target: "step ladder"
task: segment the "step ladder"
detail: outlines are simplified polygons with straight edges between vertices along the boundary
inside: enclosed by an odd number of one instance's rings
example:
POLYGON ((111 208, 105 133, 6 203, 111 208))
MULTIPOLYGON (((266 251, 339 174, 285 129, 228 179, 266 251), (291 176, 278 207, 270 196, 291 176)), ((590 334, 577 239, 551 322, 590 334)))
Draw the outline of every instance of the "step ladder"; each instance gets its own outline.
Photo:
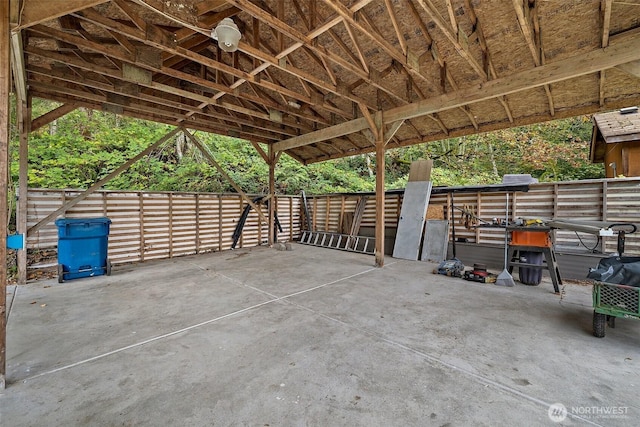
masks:
POLYGON ((368 254, 374 254, 375 250, 375 237, 355 236, 331 232, 315 231, 303 231, 301 238, 299 243, 314 246, 368 254))

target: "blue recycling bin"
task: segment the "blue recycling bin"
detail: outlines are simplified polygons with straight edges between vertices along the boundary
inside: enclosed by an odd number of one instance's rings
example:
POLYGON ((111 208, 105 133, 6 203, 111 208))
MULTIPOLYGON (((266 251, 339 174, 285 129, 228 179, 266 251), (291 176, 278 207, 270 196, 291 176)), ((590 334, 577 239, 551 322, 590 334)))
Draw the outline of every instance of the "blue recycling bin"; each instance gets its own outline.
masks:
POLYGON ((107 256, 108 244, 108 238, 111 220, 105 217, 98 218, 76 218, 72 219, 64 218, 57 219, 55 223, 58 228, 58 280, 61 284, 65 280, 106 274, 111 275, 111 264, 107 256))

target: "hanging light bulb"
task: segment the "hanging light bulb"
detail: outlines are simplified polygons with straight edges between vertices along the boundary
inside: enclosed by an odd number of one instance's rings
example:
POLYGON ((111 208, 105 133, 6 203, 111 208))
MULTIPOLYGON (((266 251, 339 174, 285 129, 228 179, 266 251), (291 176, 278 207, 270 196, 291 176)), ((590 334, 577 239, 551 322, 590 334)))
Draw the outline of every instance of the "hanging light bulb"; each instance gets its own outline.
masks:
POLYGON ((239 41, 241 37, 241 34, 237 26, 231 18, 225 18, 212 30, 211 37, 218 42, 219 47, 226 52, 233 52, 237 50, 239 41))

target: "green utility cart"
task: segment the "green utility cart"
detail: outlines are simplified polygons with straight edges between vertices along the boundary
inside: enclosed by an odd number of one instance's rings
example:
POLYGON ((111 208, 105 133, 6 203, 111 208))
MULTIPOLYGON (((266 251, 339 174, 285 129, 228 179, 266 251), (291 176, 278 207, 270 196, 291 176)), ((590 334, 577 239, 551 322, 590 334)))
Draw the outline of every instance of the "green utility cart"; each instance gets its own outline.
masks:
POLYGON ((611 327, 615 327, 615 319, 620 318, 640 320, 640 309, 639 305, 640 297, 640 287, 602 282, 596 282, 593 286, 593 304, 594 308, 593 319, 593 336, 600 338, 604 337, 607 323, 611 327))

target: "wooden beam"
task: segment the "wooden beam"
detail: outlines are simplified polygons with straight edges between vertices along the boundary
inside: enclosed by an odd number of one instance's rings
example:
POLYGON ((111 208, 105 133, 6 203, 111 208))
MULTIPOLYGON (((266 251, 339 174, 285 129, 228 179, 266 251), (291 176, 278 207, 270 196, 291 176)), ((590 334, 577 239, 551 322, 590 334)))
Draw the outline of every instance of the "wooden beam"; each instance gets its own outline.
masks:
POLYGON ((385 213, 385 143, 383 137, 383 132, 380 128, 378 132, 379 137, 376 141, 375 145, 376 149, 376 202, 375 225, 375 265, 378 267, 384 267, 385 213))
POLYGON ((455 14, 451 0, 446 0, 447 11, 448 13, 452 31, 456 34, 458 33, 458 25, 455 16, 455 14))
MULTIPOLYGON (((512 123, 507 121, 503 121, 481 124, 476 132, 468 127, 458 128, 450 132, 449 138, 465 136, 475 133, 483 133, 512 128, 516 126, 525 126, 537 124, 549 120, 548 113, 541 113, 519 118, 512 123)), ((387 148, 396 148, 443 140, 441 133, 434 133, 423 135, 416 131, 417 136, 414 138, 407 138, 400 141, 393 140, 389 142, 387 148)), ((371 145, 366 145, 359 148, 354 149, 339 155, 318 156, 306 160, 303 164, 308 165, 344 157, 346 155, 351 156, 374 152, 376 148, 371 145)), ((578 108, 558 111, 556 119, 576 117, 582 115, 589 115, 600 110, 598 101, 583 105, 578 108)), ((632 97, 617 98, 614 100, 609 99, 607 103, 607 108, 611 110, 627 107, 630 105, 640 105, 640 93, 636 96, 632 97)), ((412 127, 411 122, 406 122, 406 126, 412 127)))
MULTIPOLYGON (((327 84, 321 79, 301 69, 293 69, 280 60, 285 58, 290 53, 305 45, 314 50, 316 54, 323 56, 355 73, 362 73, 361 69, 345 60, 342 56, 316 47, 310 41, 341 21, 338 20, 313 31, 310 35, 306 36, 294 28, 276 18, 270 13, 246 0, 228 0, 228 2, 240 8, 296 41, 290 46, 274 57, 241 41, 239 45, 239 50, 261 60, 263 64, 242 76, 235 76, 239 79, 229 88, 234 90, 246 82, 259 83, 255 76, 272 65, 296 77, 302 78, 323 89, 349 99, 354 102, 365 102, 354 95, 345 93, 338 87, 327 84)), ((217 61, 210 62, 208 58, 185 49, 178 48, 178 54, 192 60, 221 70, 230 74, 235 75, 239 70, 217 61), (200 57, 200 61, 192 56, 200 57)), ((190 23, 165 11, 162 5, 153 0, 135 0, 140 4, 186 27, 193 27, 190 23)), ((352 6, 350 10, 359 10, 373 0, 361 0, 352 6)), ((211 97, 211 103, 216 102, 224 93, 211 97)), ((208 34, 209 29, 194 28, 194 30, 208 34)), ((98 15, 93 17, 98 25, 101 17, 98 15)), ((288 96, 296 98, 296 94, 293 90, 288 96)), ((146 43, 152 41, 147 38, 140 40, 146 43)), ((158 47, 166 51, 168 45, 158 47)), ((285 91, 288 89, 280 87, 278 91, 285 91)), ((157 34, 162 34, 163 30, 156 30, 157 34)), ((391 90, 382 87, 381 90, 391 90)), ((114 25, 110 23, 107 27, 114 25)), ((207 105, 203 104, 201 109, 207 105)))
MULTIPOLYGON (((303 46, 312 51, 321 58, 332 62, 366 81, 366 82, 396 98, 402 99, 392 89, 387 87, 377 78, 369 76, 363 69, 347 60, 342 55, 320 48, 312 40, 321 34, 317 29, 306 35, 274 17, 268 12, 254 4, 245 0, 227 0, 231 3, 262 20, 273 28, 284 33, 296 42, 275 56, 275 61, 264 52, 256 49, 242 42, 239 43, 239 50, 259 58, 267 64, 271 64, 286 72, 299 75, 309 82, 323 89, 354 102, 367 102, 351 93, 347 93, 337 85, 330 85, 311 74, 298 69, 294 73, 280 61, 294 51, 303 46)), ((365 0, 357 3, 350 8, 344 7, 345 14, 353 14, 353 10, 359 10, 362 4, 367 3, 372 0, 365 0)), ((398 53, 398 60, 406 63, 406 59, 398 53)), ((323 32, 327 31, 333 26, 323 26, 323 32)))
POLYGON ((207 147, 203 144, 192 134, 186 129, 182 128, 183 132, 202 153, 205 157, 229 183, 238 193, 256 212, 264 223, 268 223, 267 219, 264 215, 259 207, 255 205, 252 201, 240 187, 226 172, 215 159, 207 147))
POLYGON ((624 64, 621 64, 615 67, 616 68, 622 71, 635 77, 640 78, 640 60, 636 60, 636 61, 629 62, 624 64))
MULTIPOLYGON (((114 84, 106 84, 81 77, 77 77, 57 70, 50 70, 32 66, 29 71, 34 75, 48 76, 54 79, 53 84, 56 84, 55 80, 59 79, 68 83, 60 83, 58 90, 64 91, 69 84, 79 84, 111 94, 119 95, 124 99, 131 98, 132 102, 121 104, 133 106, 137 100, 147 101, 160 106, 166 106, 172 109, 177 120, 183 111, 190 111, 192 106, 181 100, 173 100, 173 92, 168 92, 163 96, 162 94, 152 95, 137 90, 132 94, 114 84)), ((250 120, 227 114, 221 115, 219 111, 212 113, 201 111, 199 115, 215 119, 226 120, 231 130, 234 126, 245 124, 257 129, 275 133, 274 139, 280 139, 285 136, 294 136, 300 133, 301 127, 292 128, 288 126, 276 126, 269 122, 269 117, 265 114, 262 121, 250 120)), ((108 102, 109 96, 103 97, 91 94, 86 95, 95 101, 108 102)), ((47 83, 48 78, 32 78, 31 84, 36 87, 41 83, 47 83)), ((79 95, 76 91, 68 90, 68 93, 79 95)), ((146 111, 153 107, 145 106, 146 111)), ((242 109, 252 115, 250 110, 242 109)), ((215 107, 224 107, 222 104, 215 107)))
POLYGON ((486 81, 488 77, 482 66, 480 66, 471 54, 466 48, 460 44, 457 34, 453 33, 442 17, 433 5, 430 0, 417 0, 417 2, 439 28, 460 55, 460 56, 464 58, 475 71, 479 75, 486 81))
MULTIPOLYGON (((23 234, 26 238, 27 226, 28 190, 28 138, 30 131, 31 103, 30 99, 23 100, 18 97, 16 105, 19 133, 19 169, 18 192, 18 199, 16 211, 16 227, 18 234, 23 234)), ((22 250, 17 252, 18 280, 18 285, 25 285, 27 278, 27 250, 22 250)))
POLYGON ((146 31, 147 25, 146 21, 144 19, 141 15, 137 13, 131 8, 130 4, 125 1, 127 0, 112 0, 117 7, 127 16, 138 29, 142 31, 146 31))
POLYGON ((387 145, 389 141, 393 138, 401 126, 404 124, 405 120, 399 120, 399 121, 392 123, 390 127, 386 132, 384 135, 384 144, 387 145))
MULTIPOLYGON (((411 0, 404 0, 409 9, 424 38, 427 45, 427 51, 424 55, 430 52, 433 60, 437 62, 446 80, 455 92, 459 87, 449 70, 446 63, 441 56, 437 54, 437 49, 426 25, 423 21, 417 9, 411 0)), ((466 0, 467 6, 469 10, 469 18, 479 34, 481 49, 486 50, 486 44, 478 21, 473 8, 469 2, 471 0, 466 0)), ((477 131, 478 127, 477 120, 467 107, 460 107, 461 111, 468 117, 473 126, 477 131)), ((412 89, 423 99, 426 97, 417 84, 412 84, 412 89)), ((446 87, 443 82, 442 93, 446 92, 446 87)), ((438 88, 438 85, 433 88, 438 88)), ((485 54, 488 56, 488 52, 485 54)))
MULTIPOLYGON (((103 67, 83 61, 74 56, 64 55, 44 50, 34 47, 27 46, 25 50, 29 55, 35 55, 86 71, 90 71, 112 79, 116 79, 137 84, 144 87, 164 92, 168 95, 175 95, 200 102, 208 103, 211 98, 194 92, 152 81, 151 74, 148 69, 142 68, 125 61, 122 70, 103 67), (137 73, 129 72, 138 69, 137 73), (148 78, 143 74, 148 73, 148 78)), ((268 102, 262 97, 253 97, 247 94, 235 93, 227 86, 206 80, 193 75, 163 67, 162 72, 174 78, 189 82, 196 85, 210 88, 214 91, 225 91, 235 96, 239 99, 259 103, 268 108, 279 108, 277 104, 268 102)), ((219 101, 215 104, 224 108, 254 117, 268 120, 269 116, 256 111, 250 110, 229 102, 219 101)), ((330 124, 321 117, 287 109, 287 114, 324 124, 330 124)), ((288 121, 284 124, 293 125, 293 121, 288 121)))
POLYGON ((379 137, 377 133, 378 131, 378 127, 377 127, 373 117, 366 106, 362 104, 358 104, 359 107, 363 115, 363 116, 367 123, 369 129, 372 133, 373 135, 373 142, 378 141, 379 137))
POLYGON ((605 103, 605 90, 606 74, 606 70, 601 70, 599 73, 599 103, 600 107, 603 107, 605 103))
POLYGON ((11 43, 12 61, 11 63, 13 71, 14 85, 17 95, 23 100, 27 99, 26 69, 24 59, 22 33, 21 31, 11 32, 11 43))
POLYGON ((521 31, 525 39, 525 41, 532 55, 536 67, 541 65, 540 54, 537 47, 531 27, 525 16, 523 1, 521 0, 512 0, 513 4, 521 31))
MULTIPOLYGON (((242 127, 230 128, 225 124, 214 124, 209 120, 197 119, 188 122, 191 129, 223 135, 227 135, 248 140, 252 140, 263 143, 271 143, 280 139, 278 138, 267 138, 264 134, 258 135, 254 132, 249 131, 245 132, 242 127)), ((101 111, 113 112, 113 105, 110 106, 104 102, 88 101, 79 97, 65 95, 61 92, 39 91, 34 87, 29 91, 33 96, 62 103, 72 102, 86 108, 101 111)), ((176 125, 175 116, 171 115, 170 111, 141 112, 136 104, 125 107, 121 107, 123 115, 134 118, 166 124, 172 126, 176 125)))
POLYGON ((276 153, 273 148, 273 144, 269 144, 268 149, 268 164, 269 168, 268 179, 268 193, 269 198, 268 205, 268 226, 269 230, 268 235, 268 243, 271 247, 277 240, 276 236, 277 236, 275 228, 275 203, 277 203, 277 199, 275 197, 275 169, 277 162, 276 153))
POLYGON ((353 30, 347 22, 343 22, 349 36, 355 49, 363 69, 367 73, 369 73, 369 69, 366 58, 353 30))
POLYGON ((609 41, 611 21, 612 4, 613 0, 601 0, 602 31, 601 46, 602 48, 609 46, 609 41))
POLYGON ((448 136, 449 134, 449 130, 442 121, 437 115, 437 113, 433 113, 435 114, 429 114, 425 116, 427 117, 435 122, 445 135, 448 136))
MULTIPOLYGON (((601 0, 601 12, 602 30, 601 47, 604 48, 609 45, 610 27, 610 23, 612 7, 612 0, 601 0)), ((601 69, 599 76, 599 97, 600 107, 604 106, 605 100, 605 93, 606 71, 601 69)))
POLYGON ((298 147, 309 145, 318 142, 328 140, 364 130, 369 127, 367 120, 363 117, 353 120, 299 136, 275 143, 275 149, 283 151, 298 147))
POLYGON ((251 141, 250 141, 253 146, 266 163, 269 164, 269 158, 267 152, 266 154, 264 150, 257 142, 251 141))
POLYGON ((399 26, 397 18, 394 10, 393 5, 391 0, 384 0, 386 8, 390 18, 398 40, 400 44, 402 51, 405 56, 407 55, 407 44, 405 39, 399 26))
MULTIPOLYGON (((470 0, 464 0, 469 13, 469 18, 475 30, 483 56, 483 64, 487 78, 498 78, 498 74, 492 61, 490 52, 487 45, 482 26, 478 18, 473 5, 470 0)), ((513 123, 513 115, 506 99, 506 97, 501 97, 497 99, 502 106, 510 122, 513 123)), ((446 69, 446 76, 449 82, 455 90, 459 89, 453 79, 446 69)), ((463 110, 470 119, 475 128, 478 129, 478 125, 472 114, 465 110, 463 110)))
MULTIPOLYGON (((401 120, 405 120, 423 116, 441 111, 487 100, 545 85, 593 73, 633 61, 640 60, 640 37, 633 38, 623 38, 604 49, 600 49, 577 55, 567 59, 547 64, 502 78, 491 80, 467 89, 449 93, 419 101, 414 103, 393 108, 384 113, 385 124, 401 120)), ((364 118, 360 118, 314 132, 275 143, 275 150, 286 150, 345 135, 363 130, 368 126, 367 122, 364 118)))
POLYGON ((10 108, 11 74, 10 21, 9 2, 0 0, 0 259, 4 260, 0 264, 0 390, 4 390, 6 385, 6 286, 7 278, 6 245, 7 216, 8 206, 7 200, 8 192, 8 153, 10 133, 10 108))
POLYGON ((23 0, 22 5, 23 7, 19 17, 18 28, 20 29, 28 27, 66 15, 83 9, 93 7, 111 0, 66 0, 62 1, 40 0, 23 0))
POLYGON ((153 150, 177 134, 181 128, 176 128, 149 146, 144 150, 92 185, 86 190, 51 213, 27 230, 27 235, 31 236, 41 228, 60 215, 86 198, 91 194, 119 175, 126 170, 132 165, 143 157, 147 155, 153 150))
MULTIPOLYGON (((428 77, 422 74, 416 64, 408 60, 408 56, 405 53, 397 51, 394 46, 381 35, 379 31, 371 30, 356 20, 352 11, 341 3, 328 0, 323 0, 327 5, 342 17, 344 21, 359 31, 375 43, 393 59, 406 68, 406 70, 416 77, 429 85, 433 86, 434 82, 428 77)), ((374 27, 372 22, 366 15, 363 10, 359 15, 361 20, 371 27, 374 27)), ((403 98, 398 96, 392 91, 380 88, 390 95, 403 101, 406 102, 403 98)))
MULTIPOLYGON (((544 59, 542 50, 537 41, 536 32, 533 28, 537 28, 538 23, 531 23, 530 19, 537 19, 537 12, 534 11, 535 17, 530 16, 528 12, 528 2, 524 5, 522 0, 512 0, 516 13, 521 31, 532 55, 533 60, 536 68, 544 63, 544 59)), ((550 85, 544 85, 543 88, 548 99, 550 115, 555 116, 555 105, 551 91, 550 85)))
MULTIPOLYGON (((274 56, 262 50, 253 48, 250 44, 240 42, 240 50, 265 62, 261 66, 249 72, 235 68, 222 62, 184 48, 180 46, 172 46, 170 34, 157 26, 147 25, 147 31, 144 32, 102 16, 94 10, 88 9, 74 15, 109 30, 118 32, 128 37, 148 45, 231 75, 238 79, 233 84, 222 89, 218 89, 218 93, 210 98, 208 102, 201 103, 195 110, 199 110, 215 102, 226 94, 237 94, 236 89, 246 82, 256 84, 290 97, 307 104, 311 104, 312 100, 295 91, 283 86, 279 86, 256 77, 261 72, 270 66, 276 67, 295 77, 299 77, 320 88, 356 102, 366 102, 353 94, 346 94, 338 86, 330 84, 310 73, 279 62, 280 55, 274 56)), ((64 33, 49 27, 37 26, 33 30, 60 40, 101 53, 108 56, 141 66, 148 65, 140 63, 131 54, 120 51, 113 46, 106 46, 64 33)), ((153 70, 167 74, 170 70, 165 67, 153 70)), ((353 66, 357 72, 363 73, 359 67, 353 66)), ((207 82, 204 87, 212 86, 211 82, 207 82)), ((319 107, 328 108, 325 104, 321 103, 319 107)), ((333 54, 333 57, 342 59, 339 55, 333 54)), ((186 120, 192 114, 186 114, 186 120)))
POLYGON ((78 108, 78 105, 70 103, 68 103, 60 106, 36 118, 31 121, 30 132, 34 131, 44 126, 78 108))

